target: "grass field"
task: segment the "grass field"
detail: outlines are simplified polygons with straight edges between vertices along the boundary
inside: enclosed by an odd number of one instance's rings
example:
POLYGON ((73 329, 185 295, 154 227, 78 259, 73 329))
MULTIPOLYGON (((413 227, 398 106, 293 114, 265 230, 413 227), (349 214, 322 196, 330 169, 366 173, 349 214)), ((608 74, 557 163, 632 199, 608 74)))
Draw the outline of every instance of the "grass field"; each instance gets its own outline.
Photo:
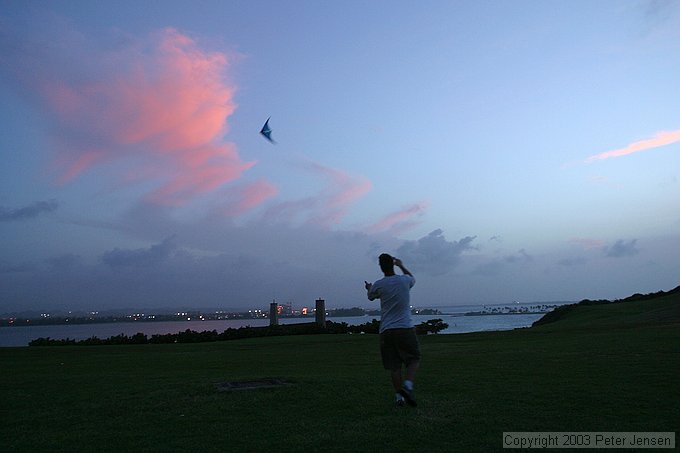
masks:
POLYGON ((678 294, 656 300, 579 307, 556 323, 516 331, 450 335, 431 335, 421 338, 423 361, 416 385, 418 408, 395 408, 387 374, 381 369, 376 335, 326 335, 265 338, 198 344, 1 348, 0 451, 390 451, 501 451, 503 431, 677 431, 680 426, 680 319, 678 294), (218 392, 218 382, 280 377, 292 383, 284 387, 218 392))

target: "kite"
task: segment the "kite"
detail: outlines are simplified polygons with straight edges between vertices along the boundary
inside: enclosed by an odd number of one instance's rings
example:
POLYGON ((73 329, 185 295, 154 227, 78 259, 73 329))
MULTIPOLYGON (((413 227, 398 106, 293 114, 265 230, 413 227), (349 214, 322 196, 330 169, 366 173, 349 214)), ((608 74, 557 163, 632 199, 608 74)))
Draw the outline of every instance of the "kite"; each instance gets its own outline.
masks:
POLYGON ((265 123, 260 132, 264 137, 272 143, 275 143, 273 139, 271 137, 271 133, 272 131, 268 124, 270 118, 268 118, 265 123))

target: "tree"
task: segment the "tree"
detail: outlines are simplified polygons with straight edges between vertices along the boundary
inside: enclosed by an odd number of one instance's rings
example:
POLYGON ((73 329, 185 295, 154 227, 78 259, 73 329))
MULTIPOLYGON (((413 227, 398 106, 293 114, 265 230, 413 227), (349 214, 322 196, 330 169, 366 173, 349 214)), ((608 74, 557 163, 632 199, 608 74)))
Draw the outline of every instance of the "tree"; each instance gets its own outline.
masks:
POLYGON ((443 322, 443 320, 438 318, 429 320, 416 325, 416 333, 419 335, 425 335, 429 333, 435 334, 449 327, 449 325, 443 322))

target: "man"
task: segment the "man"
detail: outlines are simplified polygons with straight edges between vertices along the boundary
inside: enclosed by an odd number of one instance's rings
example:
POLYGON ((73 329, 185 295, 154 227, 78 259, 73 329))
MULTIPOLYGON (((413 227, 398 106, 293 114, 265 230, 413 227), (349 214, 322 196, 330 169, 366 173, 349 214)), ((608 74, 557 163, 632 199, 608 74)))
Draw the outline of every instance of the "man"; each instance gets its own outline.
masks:
POLYGON ((396 402, 398 406, 403 406, 405 402, 411 406, 417 406, 413 391, 413 382, 420 363, 420 353, 413 323, 411 318, 410 299, 410 290, 415 283, 415 279, 409 270, 405 268, 401 260, 384 253, 379 256, 379 265, 385 277, 372 284, 365 281, 368 299, 373 300, 379 298, 381 303, 380 342, 381 355, 384 368, 390 371, 392 384, 396 392, 396 402), (403 275, 395 275, 394 265, 401 269, 403 275), (402 382, 402 365, 406 367, 405 378, 402 382))

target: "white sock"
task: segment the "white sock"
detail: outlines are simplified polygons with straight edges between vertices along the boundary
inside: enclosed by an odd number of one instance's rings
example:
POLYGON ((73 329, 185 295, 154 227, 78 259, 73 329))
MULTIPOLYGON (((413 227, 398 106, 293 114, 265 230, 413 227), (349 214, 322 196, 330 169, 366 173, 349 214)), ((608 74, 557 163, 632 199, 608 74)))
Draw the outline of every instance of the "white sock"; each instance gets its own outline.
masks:
POLYGON ((409 380, 404 380, 403 383, 403 387, 410 391, 413 390, 413 382, 409 380))

